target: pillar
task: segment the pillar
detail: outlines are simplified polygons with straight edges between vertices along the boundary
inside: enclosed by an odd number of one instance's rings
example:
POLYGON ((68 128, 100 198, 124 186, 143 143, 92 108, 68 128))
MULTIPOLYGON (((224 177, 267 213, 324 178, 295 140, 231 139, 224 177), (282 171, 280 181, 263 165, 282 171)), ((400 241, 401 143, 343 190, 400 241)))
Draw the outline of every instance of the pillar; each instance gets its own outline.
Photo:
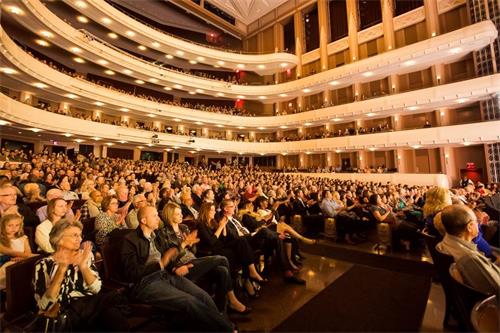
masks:
MULTIPOLYGON (((393 19, 394 13, 393 0, 381 0, 382 22, 384 37, 384 43, 385 51, 390 51, 395 48, 395 35, 394 30, 393 19)), ((398 75, 391 74, 388 79, 390 93, 398 93, 399 89, 398 75)))
POLYGON ((20 99, 19 101, 26 104, 32 105, 33 97, 31 93, 30 92, 22 91, 20 94, 20 99))
MULTIPOLYGON (((284 48, 284 36, 283 25, 280 23, 275 23, 273 27, 274 45, 274 51, 277 52, 281 52, 284 48)), ((279 70, 275 72, 274 77, 275 84, 280 83, 281 81, 280 72, 279 70)), ((280 103, 275 103, 275 110, 278 110, 279 104, 280 103)))
MULTIPOLYGON (((427 31, 428 39, 439 35, 440 33, 439 23, 438 2, 434 0, 424 0, 424 7, 427 31)), ((445 84, 445 73, 443 64, 437 64, 431 67, 434 85, 445 84)))
MULTIPOLYGON (((327 0, 318 0, 317 4, 318 8, 319 31, 319 35, 320 63, 321 71, 325 71, 329 69, 328 66, 328 51, 327 49, 330 38, 329 6, 329 5, 327 0)), ((331 101, 331 94, 327 88, 323 93, 322 100, 322 104, 329 105, 331 101)))
MULTIPOLYGON (((346 5, 347 10, 348 26, 348 41, 350 57, 350 62, 354 62, 359 60, 358 32, 359 27, 358 6, 358 0, 347 0, 346 5)), ((353 83, 353 95, 355 96, 355 100, 359 100, 359 98, 361 87, 361 83, 353 83)))
POLYGON ((141 149, 137 148, 134 148, 133 153, 133 160, 135 161, 140 160, 141 153, 141 149))
POLYGON ((108 147, 106 145, 102 145, 101 148, 101 158, 107 158, 107 151, 108 147))
POLYGON ((68 114, 69 112, 69 103, 65 102, 60 102, 62 103, 59 103, 57 110, 64 113, 64 114, 68 114))

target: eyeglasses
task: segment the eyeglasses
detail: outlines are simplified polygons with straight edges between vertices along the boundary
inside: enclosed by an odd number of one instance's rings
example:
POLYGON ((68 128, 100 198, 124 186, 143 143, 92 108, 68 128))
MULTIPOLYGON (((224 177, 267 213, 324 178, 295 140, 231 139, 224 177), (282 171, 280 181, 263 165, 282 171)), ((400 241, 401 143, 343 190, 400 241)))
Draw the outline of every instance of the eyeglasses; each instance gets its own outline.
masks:
POLYGON ((17 193, 12 193, 8 194, 0 194, 0 197, 15 196, 17 196, 17 193))

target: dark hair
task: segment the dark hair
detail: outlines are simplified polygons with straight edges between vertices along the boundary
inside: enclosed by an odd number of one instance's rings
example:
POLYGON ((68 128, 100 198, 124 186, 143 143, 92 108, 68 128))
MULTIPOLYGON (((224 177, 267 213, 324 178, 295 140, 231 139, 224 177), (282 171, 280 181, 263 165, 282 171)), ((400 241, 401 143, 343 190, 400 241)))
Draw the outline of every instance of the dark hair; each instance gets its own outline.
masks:
POLYGON ((447 233, 454 236, 458 236, 466 230, 468 223, 472 222, 471 218, 471 214, 474 215, 471 209, 465 205, 459 204, 454 204, 446 207, 441 211, 441 220, 444 227, 447 233))
POLYGON ((369 203, 372 205, 377 205, 378 203, 378 199, 379 195, 377 194, 374 194, 370 195, 369 199, 369 203))
POLYGON ((112 195, 104 197, 101 203, 101 207, 103 212, 106 212, 108 210, 112 200, 114 199, 118 200, 116 196, 115 195, 112 195))

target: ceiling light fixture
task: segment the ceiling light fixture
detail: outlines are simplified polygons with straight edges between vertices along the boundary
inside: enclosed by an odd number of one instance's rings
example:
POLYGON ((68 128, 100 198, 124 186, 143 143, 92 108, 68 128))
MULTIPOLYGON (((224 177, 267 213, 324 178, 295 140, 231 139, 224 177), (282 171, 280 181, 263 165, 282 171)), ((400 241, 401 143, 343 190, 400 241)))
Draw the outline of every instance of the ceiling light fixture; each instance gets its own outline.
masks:
POLYGON ((145 81, 138 79, 134 81, 136 82, 134 83, 140 84, 144 84, 145 82, 145 81))
POLYGON ((172 59, 175 57, 169 54, 167 54, 164 56, 168 59, 172 59))
POLYGON ((80 15, 81 16, 77 16, 77 20, 81 23, 88 23, 89 21, 87 17, 80 15))
POLYGON ((334 80, 336 81, 332 81, 328 84, 335 86, 335 85, 339 85, 340 83, 341 82, 334 80))
POLYGON ((223 61, 219 61, 221 60, 217 61, 217 64, 222 66, 223 65, 226 63, 223 61))
POLYGON ((225 96, 224 93, 218 92, 220 93, 215 94, 220 97, 225 96))
POLYGON ((282 63, 281 62, 280 67, 284 68, 288 66, 288 63, 282 63))
POLYGON ((36 88, 44 89, 48 87, 49 86, 45 84, 40 82, 35 82, 37 83, 33 83, 33 86, 38 87, 36 88))
POLYGON ((371 71, 367 72, 366 72, 362 74, 362 75, 366 77, 370 77, 374 75, 375 74, 371 71))
POLYGON ((241 69, 245 68, 245 65, 243 64, 237 64, 237 67, 241 69))
POLYGON ((376 114, 377 113, 369 112, 371 113, 367 113, 366 116, 371 117, 375 116, 376 114))
POLYGON ((151 45, 156 48, 160 48, 161 46, 161 44, 157 42, 152 42, 151 45))
POLYGON ((130 110, 127 108, 120 108, 119 110, 123 112, 127 112, 130 110))
POLYGON ((192 64, 197 64, 197 61, 193 60, 189 60, 189 63, 192 64))
POLYGON ((6 67, 2 67, 1 69, 0 67, 0 71, 5 74, 16 74, 17 72, 17 71, 11 68, 6 67))
POLYGON ((132 73, 134 72, 128 69, 124 69, 123 72, 125 74, 130 75, 134 74, 132 73))
POLYGON ((109 62, 103 59, 99 59, 97 62, 101 65, 108 65, 109 63, 109 62))
POLYGON ((70 51, 77 54, 82 52, 82 50, 80 48, 76 47, 72 47, 71 46, 70 51))
POLYGON ((75 57, 72 59, 76 62, 81 64, 85 63, 85 60, 81 58, 77 57, 75 57))
POLYGON ((459 98, 461 99, 457 99, 456 102, 460 104, 464 103, 470 100, 466 98, 459 98))
POLYGON ((80 1, 75 1, 75 5, 80 8, 84 9, 87 8, 87 5, 85 1, 78 0, 80 1))
POLYGON ((184 55, 184 51, 178 50, 176 52, 177 55, 182 56, 184 55))
POLYGON ((201 62, 206 60, 205 59, 205 58, 201 56, 199 56, 198 55, 197 60, 201 62))
POLYGON ((284 93, 282 94, 280 94, 279 97, 287 97, 288 95, 284 93))
POLYGON ((138 48, 139 49, 143 51, 146 51, 147 49, 148 48, 142 45, 139 45, 138 48))
POLYGON ((48 47, 51 45, 48 42, 42 39, 37 39, 35 42, 39 45, 44 47, 48 47))
POLYGON ((94 102, 95 105, 99 106, 103 106, 106 104, 99 101, 96 102, 94 102))
POLYGON ((41 30, 43 31, 40 31, 40 35, 42 35, 44 37, 49 38, 53 38, 54 36, 55 35, 51 32, 45 30, 41 30))
POLYGON ((15 6, 9 6, 8 9, 9 12, 13 14, 19 15, 23 15, 24 13, 19 7, 15 6))
POLYGON ((165 86, 163 89, 169 91, 173 90, 171 89, 173 88, 165 86))
POLYGON ((107 25, 110 25, 112 22, 112 20, 106 17, 105 17, 101 19, 101 22, 107 25))
POLYGON ((33 132, 37 133, 41 131, 41 129, 37 128, 31 128, 30 130, 33 132))
POLYGON ((175 84, 174 87, 174 88, 178 89, 182 89, 183 87, 183 86, 179 84, 175 84))
POLYGON ((74 99, 78 98, 78 96, 70 93, 65 95, 67 98, 74 99))
POLYGON ((157 83, 158 81, 159 80, 155 78, 151 78, 150 77, 149 82, 153 83, 157 83))
POLYGON ((113 39, 117 39, 118 37, 119 36, 115 33, 113 32, 109 32, 111 33, 108 33, 108 37, 112 38, 113 39))
POLYGON ((257 67, 260 69, 264 69, 267 67, 265 65, 261 64, 260 63, 257 67))
POLYGON ((115 75, 115 72, 111 70, 105 70, 104 73, 108 75, 115 75))
POLYGON ((308 93, 312 91, 310 90, 312 89, 306 88, 302 90, 304 93, 308 93))
POLYGON ((196 92, 199 93, 204 93, 204 90, 202 89, 196 89, 196 92))
POLYGON ((130 37, 133 37, 137 34, 133 31, 128 30, 128 31, 125 32, 126 35, 130 37))
POLYGON ((69 133, 65 133, 64 136, 66 137, 70 137, 73 135, 69 133))
POLYGON ((416 61, 414 60, 410 60, 403 62, 403 65, 406 66, 412 66, 416 64, 416 61))
POLYGON ((418 110, 420 108, 417 106, 411 106, 407 108, 407 110, 412 111, 418 110))

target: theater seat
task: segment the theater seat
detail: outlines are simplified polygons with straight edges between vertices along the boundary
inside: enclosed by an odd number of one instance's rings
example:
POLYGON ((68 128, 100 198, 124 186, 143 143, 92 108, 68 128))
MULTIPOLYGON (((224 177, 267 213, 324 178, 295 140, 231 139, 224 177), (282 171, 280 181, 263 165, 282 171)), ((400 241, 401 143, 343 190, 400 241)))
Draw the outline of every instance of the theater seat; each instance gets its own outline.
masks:
POLYGON ((480 333, 487 332, 500 332, 500 321, 499 314, 498 299, 497 295, 493 295, 482 301, 477 303, 474 307, 471 314, 471 321, 473 325, 475 331, 480 333))

